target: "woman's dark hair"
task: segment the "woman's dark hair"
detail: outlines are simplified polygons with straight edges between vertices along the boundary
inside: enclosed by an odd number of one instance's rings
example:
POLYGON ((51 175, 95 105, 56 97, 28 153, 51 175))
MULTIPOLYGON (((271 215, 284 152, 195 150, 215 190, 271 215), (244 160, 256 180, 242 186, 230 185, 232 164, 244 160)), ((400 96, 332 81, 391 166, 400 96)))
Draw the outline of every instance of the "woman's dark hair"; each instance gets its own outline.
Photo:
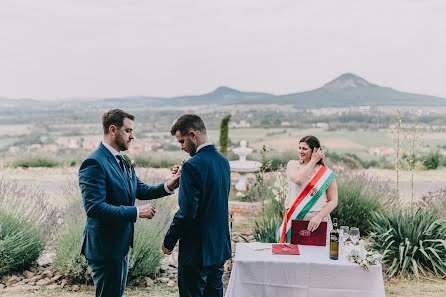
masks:
MULTIPOLYGON (((314 136, 308 135, 310 136, 306 136, 300 139, 299 143, 305 142, 306 143, 307 143, 313 153, 314 148, 316 148, 321 149, 321 145, 319 140, 314 136)), ((322 159, 316 164, 321 164, 321 165, 325 166, 323 159, 322 159)))

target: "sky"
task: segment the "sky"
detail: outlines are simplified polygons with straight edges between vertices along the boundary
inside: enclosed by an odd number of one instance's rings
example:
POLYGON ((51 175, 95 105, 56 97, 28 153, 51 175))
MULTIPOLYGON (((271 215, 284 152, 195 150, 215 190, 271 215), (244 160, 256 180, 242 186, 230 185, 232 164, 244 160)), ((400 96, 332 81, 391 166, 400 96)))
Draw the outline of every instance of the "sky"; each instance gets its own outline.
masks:
POLYGON ((222 85, 241 90, 285 94, 315 89, 346 72, 353 73, 373 83, 403 91, 446 97, 446 0, 226 0, 222 1, 202 0, 168 0, 158 1, 136 0, 0 0, 0 98, 30 98, 46 100, 68 98, 91 98, 145 95, 166 97, 207 93, 222 85))

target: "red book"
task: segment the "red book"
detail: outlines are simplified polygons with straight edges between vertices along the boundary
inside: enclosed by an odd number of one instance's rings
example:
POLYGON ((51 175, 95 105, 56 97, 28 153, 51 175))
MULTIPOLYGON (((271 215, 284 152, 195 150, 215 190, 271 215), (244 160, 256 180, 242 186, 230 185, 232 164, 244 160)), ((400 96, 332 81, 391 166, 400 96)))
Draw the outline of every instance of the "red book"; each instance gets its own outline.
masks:
POLYGON ((298 245, 292 244, 273 244, 272 247, 272 253, 274 254, 293 255, 298 255, 300 254, 299 250, 298 245))
POLYGON ((311 232, 307 230, 308 225, 310 221, 297 220, 293 220, 291 227, 291 243, 294 244, 308 245, 319 246, 325 246, 326 244, 327 226, 327 222, 321 222, 319 226, 315 231, 311 232))

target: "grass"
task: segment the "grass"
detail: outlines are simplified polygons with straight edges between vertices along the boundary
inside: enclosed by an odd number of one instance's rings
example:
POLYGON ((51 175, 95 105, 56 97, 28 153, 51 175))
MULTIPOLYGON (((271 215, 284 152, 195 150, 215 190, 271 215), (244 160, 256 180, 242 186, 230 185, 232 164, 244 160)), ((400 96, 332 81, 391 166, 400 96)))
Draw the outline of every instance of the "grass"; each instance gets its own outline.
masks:
POLYGON ((385 286, 386 296, 399 297, 412 296, 433 297, 441 297, 446 296, 446 280, 424 279, 417 280, 411 279, 393 279, 384 282, 385 286))

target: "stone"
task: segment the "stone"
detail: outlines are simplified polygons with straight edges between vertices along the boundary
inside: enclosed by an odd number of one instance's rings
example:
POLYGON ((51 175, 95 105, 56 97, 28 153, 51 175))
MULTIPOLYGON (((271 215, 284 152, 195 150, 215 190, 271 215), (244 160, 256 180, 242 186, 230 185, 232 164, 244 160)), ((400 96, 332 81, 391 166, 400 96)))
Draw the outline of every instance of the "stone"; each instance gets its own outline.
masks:
POLYGON ((169 267, 168 265, 161 265, 160 270, 161 273, 164 273, 168 271, 169 267))
POLYGON ((25 282, 23 281, 19 281, 21 282, 18 282, 14 284, 11 285, 11 287, 21 286, 25 285, 25 282))
POLYGON ((21 286, 20 288, 25 291, 35 290, 39 288, 38 287, 34 287, 29 285, 23 285, 25 286, 21 286))
POLYGON ((166 277, 162 277, 157 279, 162 283, 168 283, 170 279, 166 277))
POLYGON ((50 278, 50 279, 54 276, 52 271, 48 269, 46 271, 45 269, 42 273, 43 276, 50 278))
POLYGON ((37 261, 38 265, 43 266, 47 266, 51 264, 52 264, 53 261, 52 261, 55 255, 55 253, 53 252, 44 252, 39 258, 37 261))
POLYGON ((79 291, 80 289, 79 285, 74 285, 70 288, 74 291, 79 291))
POLYGON ((28 285, 31 286, 35 286, 36 284, 36 282, 28 282, 28 285))
POLYGON ((30 279, 34 277, 35 275, 36 274, 30 271, 26 270, 23 274, 24 274, 25 278, 30 279))
POLYGON ((37 269, 34 267, 32 267, 30 268, 31 272, 36 273, 37 273, 37 269))
POLYGON ((36 284, 38 286, 45 286, 49 284, 50 284, 51 280, 50 282, 50 279, 47 278, 39 280, 36 284))
POLYGON ((67 285, 67 281, 68 280, 64 279, 60 282, 60 286, 61 288, 65 287, 66 283, 67 285))
POLYGON ((0 283, 0 290, 4 289, 5 287, 6 286, 0 283))
POLYGON ((146 287, 152 287, 154 285, 154 281, 149 277, 144 277, 146 287))
POLYGON ((15 275, 11 276, 7 281, 6 284, 9 286, 13 285, 19 282, 20 282, 20 278, 15 275))
POLYGON ((60 288, 59 287, 59 285, 55 284, 50 284, 52 285, 48 285, 47 288, 48 289, 52 290, 60 288))
POLYGON ((6 284, 6 282, 9 280, 7 279, 11 276, 3 275, 0 282, 6 284))
POLYGON ((175 286, 175 281, 171 280, 169 280, 169 282, 167 284, 168 287, 172 287, 175 286))
POLYGON ((64 276, 61 274, 56 274, 55 276, 51 278, 51 282, 56 282, 62 278, 64 276))
POLYGON ((35 276, 30 279, 26 279, 25 282, 36 282, 43 278, 43 276, 41 275, 37 275, 35 276))

